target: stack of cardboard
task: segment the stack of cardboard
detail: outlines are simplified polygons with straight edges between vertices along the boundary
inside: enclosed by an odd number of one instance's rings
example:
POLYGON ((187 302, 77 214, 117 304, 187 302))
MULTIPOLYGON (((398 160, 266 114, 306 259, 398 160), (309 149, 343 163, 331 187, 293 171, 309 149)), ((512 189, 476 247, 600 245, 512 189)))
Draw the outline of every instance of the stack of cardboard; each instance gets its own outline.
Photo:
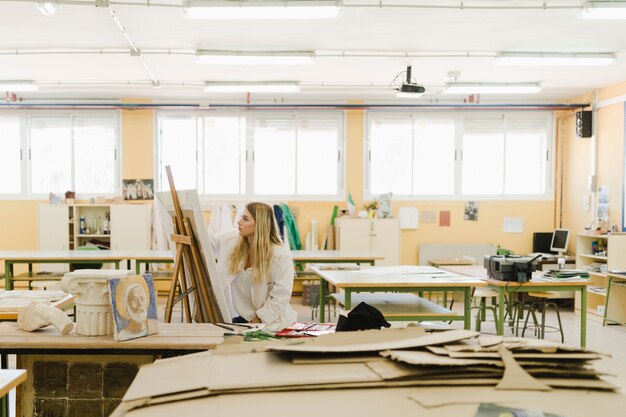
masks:
MULTIPOLYGON (((477 389, 489 399, 500 398, 503 393, 533 392, 538 396, 542 390, 555 395, 545 397, 547 405, 564 396, 562 387, 598 390, 595 398, 606 397, 601 401, 624 402, 624 396, 611 392, 617 388, 602 379, 601 374, 593 369, 591 361, 600 358, 600 354, 551 342, 526 339, 478 336, 476 332, 460 330, 426 334, 422 328, 408 328, 331 334, 311 339, 297 339, 274 341, 259 350, 257 345, 248 352, 229 353, 224 351, 202 353, 164 360, 142 367, 115 415, 133 417, 170 415, 174 412, 180 415, 199 415, 234 415, 245 410, 240 401, 254 400, 259 406, 255 414, 275 416, 278 412, 269 405, 281 401, 292 402, 291 395, 317 392, 321 400, 337 396, 334 392, 341 389, 350 407, 364 411, 366 415, 377 415, 375 406, 363 409, 369 400, 363 400, 363 391, 404 402, 409 400, 412 407, 418 407, 424 389, 448 392, 451 396, 477 389)), ((319 415, 320 409, 315 414, 298 410, 297 415, 319 415)), ((514 395, 507 400, 516 400, 524 396, 514 395)), ((554 406, 564 408, 559 399, 554 406)))

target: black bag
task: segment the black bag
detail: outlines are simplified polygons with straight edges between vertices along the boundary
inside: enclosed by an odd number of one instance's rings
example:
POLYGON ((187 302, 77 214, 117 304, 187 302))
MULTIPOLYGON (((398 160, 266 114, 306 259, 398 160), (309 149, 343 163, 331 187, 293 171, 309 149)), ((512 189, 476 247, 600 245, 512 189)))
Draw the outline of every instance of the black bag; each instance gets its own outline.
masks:
POLYGON ((347 316, 340 315, 336 327, 336 331, 353 331, 373 329, 379 329, 382 327, 390 327, 391 325, 385 319, 382 313, 374 307, 364 302, 363 301, 349 312, 347 316))

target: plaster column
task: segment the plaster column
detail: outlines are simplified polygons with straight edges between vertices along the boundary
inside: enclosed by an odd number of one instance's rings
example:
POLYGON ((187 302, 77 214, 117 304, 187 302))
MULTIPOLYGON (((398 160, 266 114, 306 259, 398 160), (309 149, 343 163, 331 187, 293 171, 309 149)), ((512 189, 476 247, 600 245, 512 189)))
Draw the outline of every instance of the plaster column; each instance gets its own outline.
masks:
POLYGON ((132 271, 124 270, 90 270, 79 270, 65 274, 60 284, 63 291, 72 294, 76 294, 76 333, 81 335, 90 336, 112 335, 114 330, 112 311, 108 288, 108 280, 111 278, 121 278, 130 275, 132 271))

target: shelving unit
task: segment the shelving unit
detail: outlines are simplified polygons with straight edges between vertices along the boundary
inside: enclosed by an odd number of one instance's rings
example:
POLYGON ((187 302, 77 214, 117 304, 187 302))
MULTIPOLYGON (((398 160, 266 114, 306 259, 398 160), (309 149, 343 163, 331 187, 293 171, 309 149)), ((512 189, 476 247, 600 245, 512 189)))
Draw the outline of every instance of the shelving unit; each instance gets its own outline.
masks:
MULTIPOLYGON (((589 271, 591 285, 587 289, 587 310, 590 317, 605 321, 608 308, 608 297, 610 281, 608 271, 611 271, 626 268, 626 234, 618 233, 604 235, 588 234, 582 233, 577 235, 576 258, 576 265, 577 269, 586 269, 593 264, 597 264, 601 270, 589 271), (596 250, 600 250, 601 254, 593 253, 594 241, 596 242, 596 250)), ((580 310, 580 297, 578 293, 576 295, 576 310, 580 310)))
MULTIPOLYGON (((123 250, 143 250, 150 249, 151 237, 151 206, 147 204, 73 204, 69 205, 39 205, 38 210, 38 234, 39 250, 68 250, 76 249, 82 246, 96 245, 102 249, 123 250), (106 216, 110 219, 108 226, 109 233, 104 233, 106 216), (81 216, 84 216, 84 229, 81 234, 81 216)), ((67 266, 62 264, 42 265, 41 269, 52 272, 59 272, 67 270, 67 266)))

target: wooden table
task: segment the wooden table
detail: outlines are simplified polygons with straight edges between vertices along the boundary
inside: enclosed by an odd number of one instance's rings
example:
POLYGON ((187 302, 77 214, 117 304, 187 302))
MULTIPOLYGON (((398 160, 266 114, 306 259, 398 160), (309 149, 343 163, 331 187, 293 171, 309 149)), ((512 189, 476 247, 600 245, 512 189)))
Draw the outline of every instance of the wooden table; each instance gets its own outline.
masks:
POLYGON ((9 415, 8 404, 8 395, 11 390, 26 380, 27 374, 25 370, 11 369, 0 369, 0 416, 5 417, 9 415))
MULTIPOLYGON (((590 280, 570 281, 536 281, 532 280, 525 283, 488 279, 487 272, 483 266, 479 265, 471 265, 469 266, 445 266, 444 269, 454 273, 464 274, 470 277, 484 279, 487 287, 498 291, 499 305, 498 317, 503 318, 505 313, 505 297, 507 294, 520 293, 526 293, 536 291, 554 291, 559 292, 580 291, 581 295, 581 313, 580 336, 580 346, 586 347, 586 327, 587 305, 587 286, 591 284, 590 280)), ((498 335, 504 335, 504 320, 498 320, 498 324, 496 329, 498 335)), ((540 277, 544 273, 537 271, 533 273, 533 278, 540 277)))
POLYGON ((14 264, 28 264, 29 276, 33 276, 33 264, 48 263, 67 263, 71 264, 82 263, 111 263, 115 264, 115 268, 119 269, 120 262, 129 258, 134 251, 120 250, 73 250, 59 251, 37 250, 30 250, 26 251, 0 251, 0 260, 4 260, 5 264, 5 289, 10 290, 13 288, 14 264))
MULTIPOLYGON (((51 302, 49 305, 60 309, 64 311, 75 306, 74 302, 76 297, 76 295, 67 294, 62 298, 56 301, 51 302)), ((0 321, 17 321, 18 311, 14 310, 8 310, 0 308, 0 321)), ((0 290, 0 294, 4 291, 0 290)), ((0 307, 2 307, 1 302, 0 307)))
MULTIPOLYGON (((18 408, 26 415, 32 415, 38 398, 35 387, 42 384, 37 370, 45 366, 64 366, 68 369, 62 373, 54 373, 45 377, 60 379, 45 383, 60 387, 58 391, 63 392, 63 387, 73 383, 66 376, 72 365, 87 366, 98 366, 103 372, 111 367, 131 367, 135 369, 140 365, 153 362, 157 358, 175 356, 212 349, 222 342, 224 330, 211 324, 159 323, 158 334, 122 342, 115 342, 112 336, 102 336, 88 337, 75 334, 61 335, 57 330, 50 326, 35 332, 29 332, 19 329, 16 323, 0 321, 0 351, 2 355, 17 354, 17 367, 27 369, 29 375, 18 396, 18 408)), ((103 384, 98 388, 93 388, 86 399, 98 398, 102 401, 109 401, 105 393, 113 388, 109 385, 103 384)), ((59 401, 69 401, 83 400, 83 396, 70 399, 60 397, 59 401)), ((59 393, 59 397, 69 396, 67 387, 64 393, 59 393)), ((117 390, 127 388, 126 384, 118 384, 117 390)))
POLYGON ((345 291, 345 306, 347 310, 352 307, 351 296, 353 292, 416 292, 421 293, 425 291, 459 291, 464 293, 464 315, 458 315, 451 312, 447 315, 434 312, 422 311, 411 315, 390 317, 390 319, 407 321, 414 320, 440 320, 444 321, 455 320, 463 320, 465 329, 470 329, 471 308, 470 297, 472 288, 486 285, 483 280, 470 278, 447 272, 437 268, 426 266, 412 267, 418 273, 396 273, 390 272, 392 267, 381 267, 358 271, 324 270, 314 267, 313 271, 320 277, 320 321, 324 323, 325 297, 328 283, 345 291))

